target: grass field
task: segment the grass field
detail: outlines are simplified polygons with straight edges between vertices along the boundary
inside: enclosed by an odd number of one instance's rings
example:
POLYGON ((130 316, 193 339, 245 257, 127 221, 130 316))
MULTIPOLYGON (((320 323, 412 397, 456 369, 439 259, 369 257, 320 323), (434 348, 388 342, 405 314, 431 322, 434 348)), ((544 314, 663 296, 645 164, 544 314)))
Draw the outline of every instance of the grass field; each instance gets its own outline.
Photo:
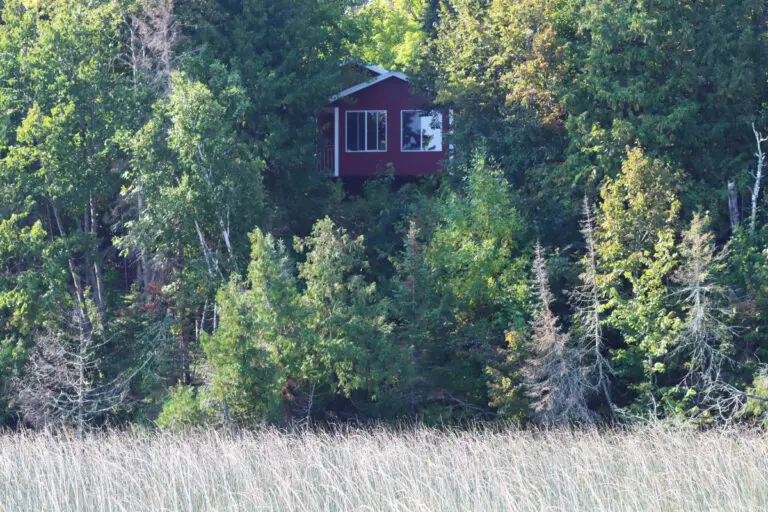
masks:
POLYGON ((14 434, 0 437, 0 507, 1 511, 84 510, 130 511, 329 510, 401 511, 534 510, 584 511, 661 510, 768 510, 768 438, 759 433, 696 433, 656 428, 626 432, 539 433, 478 431, 446 433, 422 428, 401 433, 380 429, 339 434, 312 434, 290 435, 270 431, 229 437, 210 433, 180 435, 111 435, 90 438, 81 442, 40 435, 14 434))

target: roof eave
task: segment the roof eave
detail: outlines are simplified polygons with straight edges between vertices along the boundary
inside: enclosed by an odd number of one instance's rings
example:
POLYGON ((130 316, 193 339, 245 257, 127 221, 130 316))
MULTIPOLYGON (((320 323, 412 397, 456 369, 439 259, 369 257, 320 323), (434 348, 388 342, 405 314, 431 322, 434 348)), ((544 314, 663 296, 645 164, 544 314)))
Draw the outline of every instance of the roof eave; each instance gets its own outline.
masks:
POLYGON ((407 75, 400 72, 390 71, 382 74, 369 81, 353 86, 335 95, 331 96, 330 101, 333 102, 353 94, 391 78, 397 78, 406 82, 409 82, 407 75))

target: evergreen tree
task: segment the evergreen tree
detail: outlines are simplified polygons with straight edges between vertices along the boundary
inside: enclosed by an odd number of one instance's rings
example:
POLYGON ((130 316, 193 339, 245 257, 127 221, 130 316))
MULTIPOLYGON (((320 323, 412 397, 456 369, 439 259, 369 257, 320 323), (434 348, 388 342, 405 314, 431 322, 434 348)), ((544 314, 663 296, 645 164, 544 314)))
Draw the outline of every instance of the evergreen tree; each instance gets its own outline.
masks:
POLYGON ((601 268, 596 284, 606 292, 607 323, 619 332, 626 346, 613 351, 613 357, 616 370, 647 406, 654 407, 657 389, 668 383, 664 358, 675 342, 681 328, 681 320, 670 293, 669 283, 679 261, 675 244, 676 226, 680 204, 676 196, 676 189, 679 177, 669 166, 645 156, 642 150, 635 148, 628 150, 620 175, 614 180, 606 182, 601 192, 602 200, 596 238, 596 246, 601 268))
POLYGON ((364 258, 365 247, 362 237, 353 238, 326 217, 316 223, 310 236, 295 241, 297 251, 306 253, 306 261, 298 265, 299 275, 306 287, 299 302, 308 312, 308 326, 313 340, 301 357, 302 372, 311 376, 311 381, 323 390, 349 397, 356 391, 362 391, 365 397, 374 401, 392 391, 401 381, 402 368, 408 354, 397 350, 390 336, 392 327, 387 318, 387 303, 377 298, 376 284, 368 282, 364 273, 369 264, 364 258))
POLYGON ((572 149, 569 157, 574 168, 596 168, 598 172, 612 176, 618 171, 620 156, 625 145, 639 142, 653 158, 665 158, 689 175, 689 186, 682 198, 689 211, 702 206, 718 212, 725 199, 727 178, 735 178, 744 184, 749 180, 746 172, 753 142, 749 127, 760 112, 768 91, 765 75, 766 55, 762 30, 765 15, 763 3, 757 0, 713 1, 628 0, 624 1, 588 0, 574 4, 577 29, 568 35, 572 72, 564 84, 568 115, 568 131, 572 149))
POLYGON ((285 248, 280 242, 256 229, 251 235, 252 250, 246 283, 235 277, 218 292, 219 326, 212 335, 203 337, 202 344, 211 368, 210 393, 219 401, 226 419, 231 418, 244 425, 260 420, 277 419, 282 387, 293 368, 288 362, 295 356, 290 348, 302 339, 301 325, 302 321, 298 305, 299 293, 285 248))

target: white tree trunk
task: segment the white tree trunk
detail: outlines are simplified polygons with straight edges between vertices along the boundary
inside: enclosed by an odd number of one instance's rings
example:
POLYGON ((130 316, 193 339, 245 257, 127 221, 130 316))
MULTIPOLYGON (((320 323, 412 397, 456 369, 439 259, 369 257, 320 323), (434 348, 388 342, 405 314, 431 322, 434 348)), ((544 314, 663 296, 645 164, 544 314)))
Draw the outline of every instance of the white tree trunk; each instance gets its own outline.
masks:
POLYGON ((750 235, 753 236, 756 228, 756 223, 757 207, 761 185, 761 182, 763 171, 765 164, 765 154, 762 149, 762 143, 768 141, 768 137, 763 137, 760 132, 757 131, 753 122, 752 127, 756 141, 757 151, 755 155, 758 160, 756 170, 752 175, 755 181, 752 192, 752 204, 750 224, 750 235))

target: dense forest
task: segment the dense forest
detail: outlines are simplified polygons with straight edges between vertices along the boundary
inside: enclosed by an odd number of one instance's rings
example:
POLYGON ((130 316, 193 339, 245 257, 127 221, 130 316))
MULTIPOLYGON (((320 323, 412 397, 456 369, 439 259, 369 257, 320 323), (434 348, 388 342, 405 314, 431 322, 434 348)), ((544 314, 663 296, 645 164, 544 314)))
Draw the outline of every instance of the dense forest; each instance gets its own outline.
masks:
POLYGON ((91 429, 109 426, 253 426, 377 420, 440 423, 501 419, 546 425, 613 423, 668 417, 702 427, 729 422, 763 423, 768 407, 768 217, 763 182, 768 145, 768 4, 754 0, 0 0, 0 425, 10 427, 91 429), (353 78, 349 62, 363 62, 409 73, 414 89, 436 108, 453 110, 453 157, 440 175, 407 180, 388 175, 352 184, 318 171, 318 110, 353 78))

